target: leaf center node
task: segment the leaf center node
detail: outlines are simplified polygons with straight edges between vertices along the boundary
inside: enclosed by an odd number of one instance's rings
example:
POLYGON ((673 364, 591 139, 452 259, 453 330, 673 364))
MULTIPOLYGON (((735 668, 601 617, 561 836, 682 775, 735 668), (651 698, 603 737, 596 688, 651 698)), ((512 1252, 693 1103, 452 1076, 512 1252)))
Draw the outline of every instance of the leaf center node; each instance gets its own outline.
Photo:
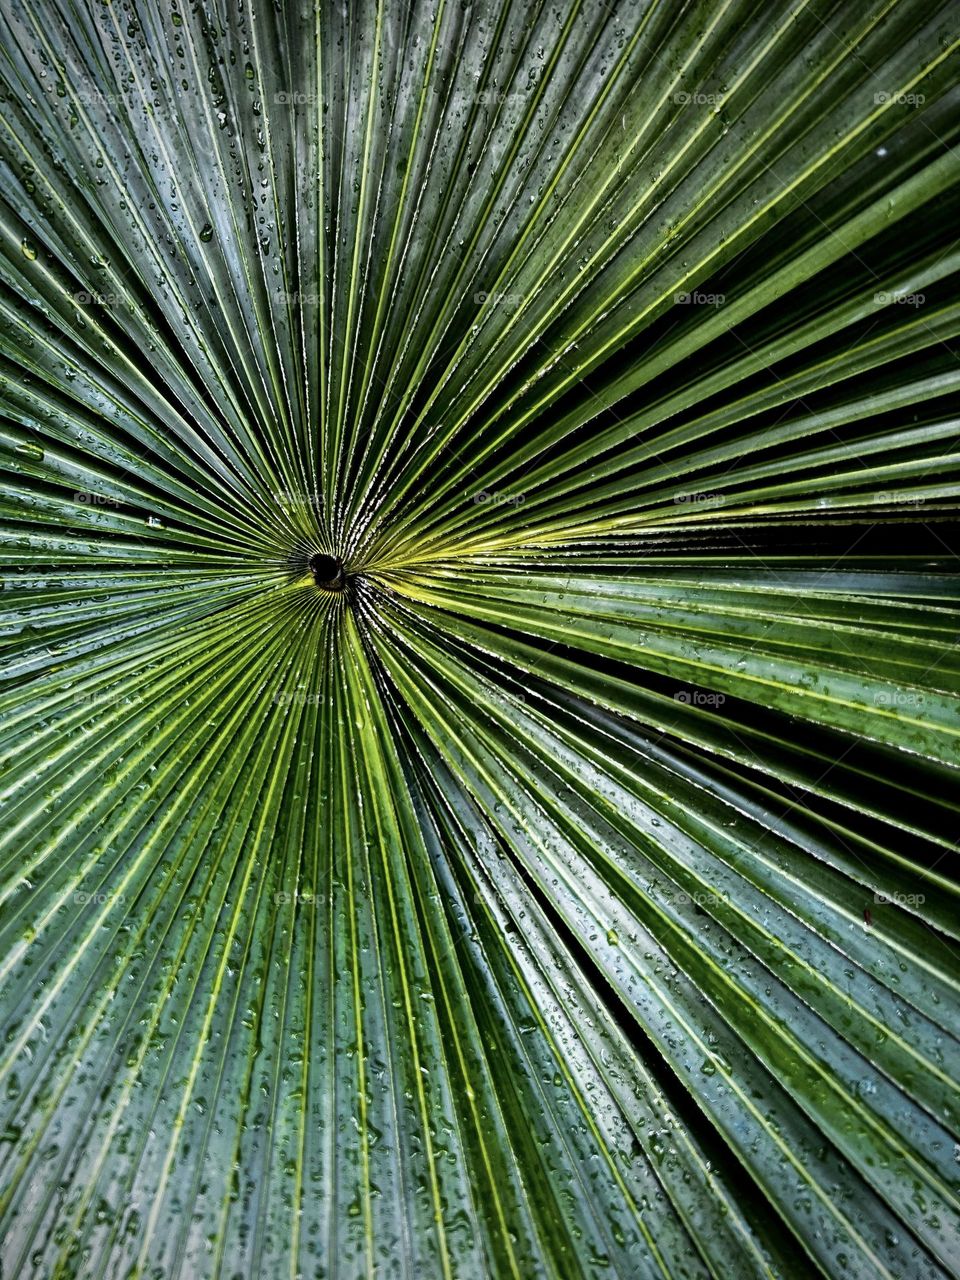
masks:
POLYGON ((346 576, 342 562, 337 557, 321 553, 317 553, 311 556, 308 561, 309 569, 317 586, 326 590, 342 590, 346 585, 346 576))

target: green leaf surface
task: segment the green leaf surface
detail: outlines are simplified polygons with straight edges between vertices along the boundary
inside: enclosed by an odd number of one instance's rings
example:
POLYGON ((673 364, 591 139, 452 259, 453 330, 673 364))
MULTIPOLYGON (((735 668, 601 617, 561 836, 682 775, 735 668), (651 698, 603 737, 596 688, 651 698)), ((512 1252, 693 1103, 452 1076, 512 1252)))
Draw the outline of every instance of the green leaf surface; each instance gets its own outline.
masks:
POLYGON ((949 3, 442 1, 201 5, 17 0, 0 11, 0 530, 5 562, 0 633, 0 1280, 351 1280, 355 1277, 934 1280, 960 1276, 960 899, 959 255, 960 33, 949 3))

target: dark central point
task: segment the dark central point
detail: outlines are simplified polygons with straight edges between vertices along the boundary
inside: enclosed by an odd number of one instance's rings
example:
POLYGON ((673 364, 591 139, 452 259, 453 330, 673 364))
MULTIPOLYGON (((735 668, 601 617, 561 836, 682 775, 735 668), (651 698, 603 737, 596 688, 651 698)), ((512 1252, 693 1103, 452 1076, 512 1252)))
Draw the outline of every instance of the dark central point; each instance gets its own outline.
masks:
POLYGON ((308 566, 315 582, 319 587, 329 590, 340 590, 345 586, 346 580, 342 562, 335 556, 319 553, 309 557, 308 566))

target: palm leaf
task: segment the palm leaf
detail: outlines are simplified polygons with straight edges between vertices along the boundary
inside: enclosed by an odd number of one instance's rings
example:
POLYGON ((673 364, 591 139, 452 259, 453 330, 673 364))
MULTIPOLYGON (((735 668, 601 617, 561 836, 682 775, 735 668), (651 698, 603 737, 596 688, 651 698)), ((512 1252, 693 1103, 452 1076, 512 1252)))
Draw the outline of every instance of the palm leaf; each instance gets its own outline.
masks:
POLYGON ((6 1277, 631 1276, 959 1277, 957 791, 960 739, 956 554, 960 173, 956 13, 946 4, 469 3, 179 7, 22 0, 0 13, 2 511, 7 560, 0 840, 0 1228, 6 1277))

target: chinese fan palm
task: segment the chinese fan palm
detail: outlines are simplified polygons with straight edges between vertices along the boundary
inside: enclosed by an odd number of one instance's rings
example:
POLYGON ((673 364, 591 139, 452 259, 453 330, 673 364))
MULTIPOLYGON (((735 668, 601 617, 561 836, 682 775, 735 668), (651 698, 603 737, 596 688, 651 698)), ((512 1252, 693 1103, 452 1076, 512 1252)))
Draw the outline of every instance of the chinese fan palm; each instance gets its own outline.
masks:
POLYGON ((960 133, 957 7, 939 0, 616 0, 387 0, 167 3, 156 0, 7 0, 0 15, 0 408, 6 572, 0 794, 0 1275, 5 1280, 261 1280, 371 1277, 924 1278, 960 1276, 958 1098, 960 639, 955 517, 960 486, 960 133))

